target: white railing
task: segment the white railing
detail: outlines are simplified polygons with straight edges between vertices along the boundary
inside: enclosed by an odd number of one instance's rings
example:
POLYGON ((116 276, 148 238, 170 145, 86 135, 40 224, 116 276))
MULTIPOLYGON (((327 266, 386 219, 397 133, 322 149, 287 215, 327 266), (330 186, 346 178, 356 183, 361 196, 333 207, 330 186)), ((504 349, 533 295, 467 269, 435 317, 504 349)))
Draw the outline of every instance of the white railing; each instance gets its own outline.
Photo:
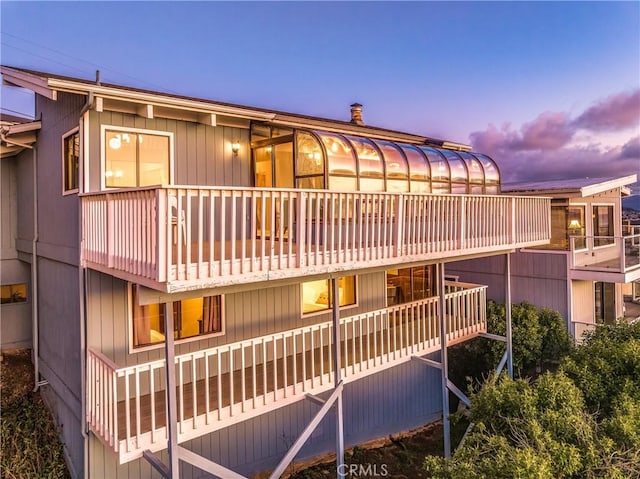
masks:
MULTIPOLYGON (((178 441, 187 440, 301 399, 308 393, 316 394, 333 387, 332 322, 325 322, 176 356, 175 361, 177 387, 178 441)), ((121 463, 134 459, 145 449, 158 450, 166 447, 165 376, 165 360, 160 360, 127 367, 118 368, 98 352, 90 351, 88 362, 88 384, 87 419, 93 430, 120 455, 121 463)), ((340 319, 342 379, 348 382, 409 360, 414 355, 424 355, 441 347, 438 320, 438 297, 433 297, 340 319)), ((448 338, 453 344, 486 330, 486 287, 459 283, 450 283, 445 298, 448 338)))
POLYGON ((640 268, 640 234, 620 236, 574 236, 570 238, 572 264, 572 268, 606 272, 625 273, 640 268))
POLYGON ((327 272, 340 270, 347 264, 357 267, 396 264, 400 261, 438 258, 547 243, 550 237, 550 202, 549 198, 469 195, 436 195, 401 193, 372 193, 282 189, 201 187, 151 187, 85 194, 82 198, 83 222, 82 262, 89 266, 107 268, 114 274, 119 271, 160 283, 172 283, 169 291, 177 291, 194 282, 211 286, 286 276, 302 276, 310 271, 327 272))

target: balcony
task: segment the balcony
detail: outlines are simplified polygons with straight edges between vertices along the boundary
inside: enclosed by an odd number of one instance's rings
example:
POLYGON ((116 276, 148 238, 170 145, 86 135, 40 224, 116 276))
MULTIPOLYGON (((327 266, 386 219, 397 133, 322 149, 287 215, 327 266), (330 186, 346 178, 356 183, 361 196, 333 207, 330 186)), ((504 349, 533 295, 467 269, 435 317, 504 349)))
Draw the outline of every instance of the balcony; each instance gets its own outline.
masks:
MULTIPOLYGON (((318 394, 334 387, 331 356, 332 348, 332 322, 325 322, 181 355, 175 357, 178 422, 178 442, 186 441, 303 399, 308 394, 318 394)), ((119 367, 99 352, 89 350, 87 362, 87 420, 93 432, 118 455, 120 464, 136 459, 147 449, 156 451, 166 448, 167 440, 165 394, 165 359, 126 367, 119 367)), ((438 296, 340 319, 342 377, 345 383, 350 382, 410 360, 412 356, 428 354, 441 348, 438 314, 438 296)), ((447 340, 452 344, 469 339, 486 330, 486 286, 449 282, 446 286, 445 305, 447 340)))
POLYGON ((321 190, 203 187, 171 187, 160 186, 86 194, 82 196, 82 239, 81 260, 85 266, 162 291, 172 292, 351 270, 389 266, 409 262, 470 256, 547 243, 550 237, 550 202, 549 198, 476 195, 436 195, 401 193, 336 192, 321 190))
POLYGON ((577 236, 571 237, 571 279, 600 281, 616 283, 626 283, 640 280, 640 227, 629 227, 625 232, 631 233, 624 236, 577 236))

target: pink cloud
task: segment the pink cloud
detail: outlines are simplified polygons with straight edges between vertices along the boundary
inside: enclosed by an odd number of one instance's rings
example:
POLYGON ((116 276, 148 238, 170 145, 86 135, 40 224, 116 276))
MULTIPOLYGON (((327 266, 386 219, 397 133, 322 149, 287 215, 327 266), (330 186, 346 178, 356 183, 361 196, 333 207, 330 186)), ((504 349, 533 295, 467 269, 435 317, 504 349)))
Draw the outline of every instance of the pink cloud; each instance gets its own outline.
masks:
POLYGON ((609 131, 625 129, 631 127, 640 123, 640 89, 630 92, 625 92, 610 96, 584 111, 574 122, 574 126, 594 131, 609 131))
POLYGON ((587 146, 569 146, 574 134, 580 129, 593 131, 624 131, 640 121, 640 90, 630 93, 623 93, 611 96, 586 110, 573 122, 567 113, 557 112, 544 112, 532 121, 523 125, 518 132, 506 123, 500 130, 491 124, 483 131, 477 131, 470 134, 470 141, 475 151, 483 152, 493 157, 500 166, 504 182, 599 177, 622 176, 640 172, 640 136, 630 137, 626 143, 604 147, 595 135, 592 144, 587 146))

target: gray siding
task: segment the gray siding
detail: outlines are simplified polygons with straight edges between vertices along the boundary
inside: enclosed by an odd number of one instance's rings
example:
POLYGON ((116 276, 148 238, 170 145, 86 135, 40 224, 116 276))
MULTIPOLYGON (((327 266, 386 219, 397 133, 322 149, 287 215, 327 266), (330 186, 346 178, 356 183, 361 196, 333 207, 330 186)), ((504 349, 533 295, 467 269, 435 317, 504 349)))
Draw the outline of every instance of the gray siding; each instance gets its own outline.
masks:
MULTIPOLYGON (((224 308, 224 320, 225 334, 221 336, 178 344, 176 348, 176 354, 182 354, 254 337, 257 337, 303 326, 331 320, 331 312, 303 317, 301 311, 300 284, 294 284, 225 295, 224 308)), ((97 350, 108 356, 120 367, 158 359, 164 355, 162 347, 148 351, 129 354, 131 335, 129 331, 129 289, 126 282, 101 273, 89 270, 88 275, 86 295, 87 299, 87 326, 88 346, 97 350)), ((349 316, 385 307, 384 272, 357 276, 357 306, 344 308, 340 311, 343 316, 349 316)))
POLYGON ((252 186, 253 180, 250 159, 250 150, 247 145, 234 157, 229 145, 234 141, 240 141, 244 146, 249 144, 249 130, 222 126, 214 127, 185 121, 160 118, 148 119, 131 114, 107 111, 101 112, 91 111, 89 121, 89 184, 88 191, 100 191, 102 169, 101 146, 101 125, 172 132, 174 139, 174 170, 173 183, 177 185, 228 186, 252 186))
MULTIPOLYGON (((425 425, 438 419, 441 413, 440 375, 437 370, 412 361, 367 377, 346 385, 343 392, 345 445, 350 446, 375 438, 382 437, 425 425)), ((258 472, 274 468, 313 417, 319 408, 314 402, 304 400, 294 404, 184 443, 183 447, 247 476, 251 477, 258 472)), ((117 455, 104 448, 101 442, 91 434, 90 447, 90 477, 115 479, 155 477, 143 458, 124 465, 117 465, 117 455)), ((330 411, 295 459, 300 460, 324 453, 335 451, 335 415, 330 411)), ((207 478, 214 477, 181 461, 181 478, 207 478)), ((158 455, 165 462, 169 461, 165 450, 158 455)), ((438 359, 438 354, 431 354, 431 359, 438 359)))
POLYGON ((31 347, 31 311, 32 303, 31 299, 30 276, 29 266, 18 259, 18 252, 16 248, 16 241, 18 234, 18 217, 22 215, 22 209, 18 215, 18 184, 16 180, 17 165, 21 162, 31 162, 31 152, 23 152, 16 156, 0 160, 0 284, 5 285, 27 283, 27 302, 6 304, 0 306, 0 349, 7 349, 31 347))
MULTIPOLYGON (((568 317, 567 286, 567 255, 562 253, 553 253, 520 251, 511 255, 511 286, 512 302, 516 303, 526 301, 537 306, 549 308, 557 311, 566 318, 568 317)), ((459 276, 460 281, 488 285, 487 293, 489 298, 499 302, 504 302, 505 294, 505 256, 501 255, 446 264, 446 273, 459 276)))

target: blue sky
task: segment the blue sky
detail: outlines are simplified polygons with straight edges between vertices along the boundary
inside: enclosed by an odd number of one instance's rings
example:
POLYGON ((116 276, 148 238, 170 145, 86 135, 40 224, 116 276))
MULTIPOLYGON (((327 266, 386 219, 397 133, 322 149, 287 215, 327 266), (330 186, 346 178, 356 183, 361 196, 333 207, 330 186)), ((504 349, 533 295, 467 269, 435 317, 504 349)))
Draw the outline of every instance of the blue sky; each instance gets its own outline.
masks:
MULTIPOLYGON (((2 63, 91 79, 100 68, 103 81, 337 119, 348 119, 350 102, 358 101, 364 105, 364 121, 369 124, 467 143, 497 159, 506 179, 536 179, 635 173, 640 169, 640 2, 270 2, 1 2, 2 63)), ((10 95, 3 88, 2 107, 22 111, 26 95, 10 95)))

